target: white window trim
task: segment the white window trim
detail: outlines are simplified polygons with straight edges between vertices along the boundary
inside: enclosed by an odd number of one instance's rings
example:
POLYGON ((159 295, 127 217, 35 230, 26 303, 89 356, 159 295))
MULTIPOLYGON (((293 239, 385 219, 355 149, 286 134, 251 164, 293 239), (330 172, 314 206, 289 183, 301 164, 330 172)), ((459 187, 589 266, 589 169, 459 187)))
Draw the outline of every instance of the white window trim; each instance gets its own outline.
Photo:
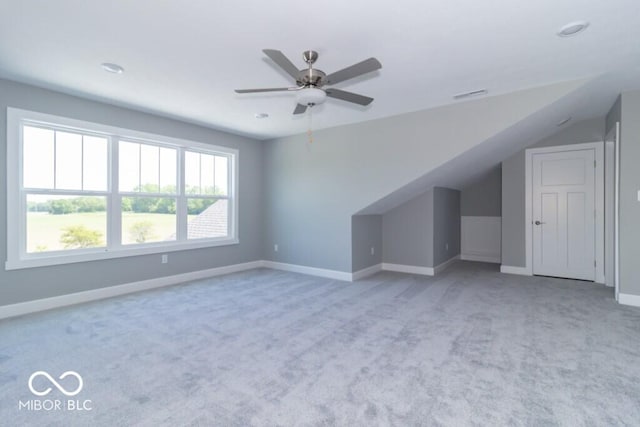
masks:
MULTIPOLYGON (((134 256, 155 254, 185 250, 238 244, 238 217, 239 153, 236 149, 143 132, 9 107, 7 111, 7 259, 5 265, 6 270, 10 270, 134 256), (70 251, 53 251, 42 254, 27 254, 22 242, 26 236, 26 225, 23 217, 26 211, 21 199, 21 183, 22 161, 20 148, 22 123, 31 121, 52 126, 58 129, 67 127, 71 130, 85 132, 92 134, 103 134, 109 138, 110 146, 116 147, 110 152, 117 155, 117 145, 112 137, 133 141, 157 143, 161 145, 200 150, 209 153, 216 151, 230 156, 230 179, 228 191, 228 198, 231 209, 229 236, 222 238, 207 238, 190 241, 158 242, 131 246, 113 245, 107 248, 82 249, 70 251)), ((115 232, 120 232, 120 213, 112 203, 108 203, 107 241, 114 241, 115 232)), ((115 178, 117 183, 117 163, 113 158, 109 167, 110 175, 109 200, 117 200, 117 189, 112 187, 115 178)), ((178 179, 180 186, 184 179, 184 168, 181 166, 178 179)), ((176 198, 189 196, 182 194, 176 198)), ((179 236, 181 230, 176 230, 179 236)))

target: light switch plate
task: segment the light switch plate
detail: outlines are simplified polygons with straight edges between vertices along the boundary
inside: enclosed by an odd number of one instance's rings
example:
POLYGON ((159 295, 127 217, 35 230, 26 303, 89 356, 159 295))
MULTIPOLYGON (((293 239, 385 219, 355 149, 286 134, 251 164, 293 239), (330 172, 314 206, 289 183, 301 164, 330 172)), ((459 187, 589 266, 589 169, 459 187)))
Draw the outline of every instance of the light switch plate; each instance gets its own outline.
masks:
POLYGON ((637 198, 639 202, 640 200, 640 190, 638 190, 638 193, 637 198))

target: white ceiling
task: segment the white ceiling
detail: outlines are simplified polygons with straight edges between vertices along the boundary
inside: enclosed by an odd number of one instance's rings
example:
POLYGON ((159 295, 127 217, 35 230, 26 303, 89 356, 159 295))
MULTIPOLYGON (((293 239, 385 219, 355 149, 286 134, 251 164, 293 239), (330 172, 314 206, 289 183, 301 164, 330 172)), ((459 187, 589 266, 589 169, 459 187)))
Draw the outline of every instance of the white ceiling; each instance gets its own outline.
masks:
MULTIPOLYGON (((234 88, 277 87, 293 83, 260 51, 265 48, 279 49, 302 69, 301 51, 313 48, 321 54, 315 66, 328 73, 375 55, 383 65, 382 70, 335 86, 376 98, 368 108, 331 99, 313 110, 313 129, 317 129, 405 113, 455 102, 452 95, 486 87, 491 96, 556 82, 606 74, 609 78, 599 80, 608 99, 619 91, 640 86, 640 24, 640 3, 636 0, 585 1, 581 0, 543 0, 524 2, 509 0, 451 0, 438 2, 427 0, 398 0, 391 2, 328 0, 322 2, 209 0, 169 1, 4 0, 0 2, 0 77, 11 79, 181 119, 262 139, 305 132, 309 117, 293 117, 294 94, 237 95, 234 88), (588 20, 591 26, 577 37, 559 38, 554 34, 561 26, 575 20, 588 20), (99 67, 102 62, 114 62, 126 68, 123 75, 108 74, 99 67), (271 117, 260 120, 253 116, 264 111, 271 117)), ((565 113, 578 117, 604 113, 607 106, 601 103, 578 105, 565 113)))

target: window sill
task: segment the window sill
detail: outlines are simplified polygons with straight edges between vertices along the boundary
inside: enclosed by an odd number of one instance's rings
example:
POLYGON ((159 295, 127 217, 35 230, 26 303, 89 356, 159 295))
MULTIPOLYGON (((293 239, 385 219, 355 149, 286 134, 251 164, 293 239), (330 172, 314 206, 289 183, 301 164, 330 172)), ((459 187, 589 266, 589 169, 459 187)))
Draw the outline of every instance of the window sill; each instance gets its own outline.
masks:
POLYGON ((224 246, 239 244, 238 238, 228 238, 219 240, 210 240, 195 242, 188 242, 153 244, 135 247, 123 247, 119 249, 113 249, 109 250, 105 249, 91 252, 73 253, 65 253, 48 256, 30 256, 20 259, 8 259, 5 264, 5 270, 13 270, 60 265, 91 261, 98 261, 119 258, 165 253, 196 249, 224 246))

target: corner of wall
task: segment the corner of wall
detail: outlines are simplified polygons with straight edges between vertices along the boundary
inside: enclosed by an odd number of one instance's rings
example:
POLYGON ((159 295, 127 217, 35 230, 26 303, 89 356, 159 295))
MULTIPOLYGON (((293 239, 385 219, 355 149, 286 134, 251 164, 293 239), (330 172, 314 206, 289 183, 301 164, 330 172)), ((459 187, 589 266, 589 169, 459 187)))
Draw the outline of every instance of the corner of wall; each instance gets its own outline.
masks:
POLYGON ((351 231, 352 237, 351 241, 352 255, 352 272, 357 272, 378 265, 382 263, 383 246, 382 227, 382 215, 352 215, 352 222, 351 231))

